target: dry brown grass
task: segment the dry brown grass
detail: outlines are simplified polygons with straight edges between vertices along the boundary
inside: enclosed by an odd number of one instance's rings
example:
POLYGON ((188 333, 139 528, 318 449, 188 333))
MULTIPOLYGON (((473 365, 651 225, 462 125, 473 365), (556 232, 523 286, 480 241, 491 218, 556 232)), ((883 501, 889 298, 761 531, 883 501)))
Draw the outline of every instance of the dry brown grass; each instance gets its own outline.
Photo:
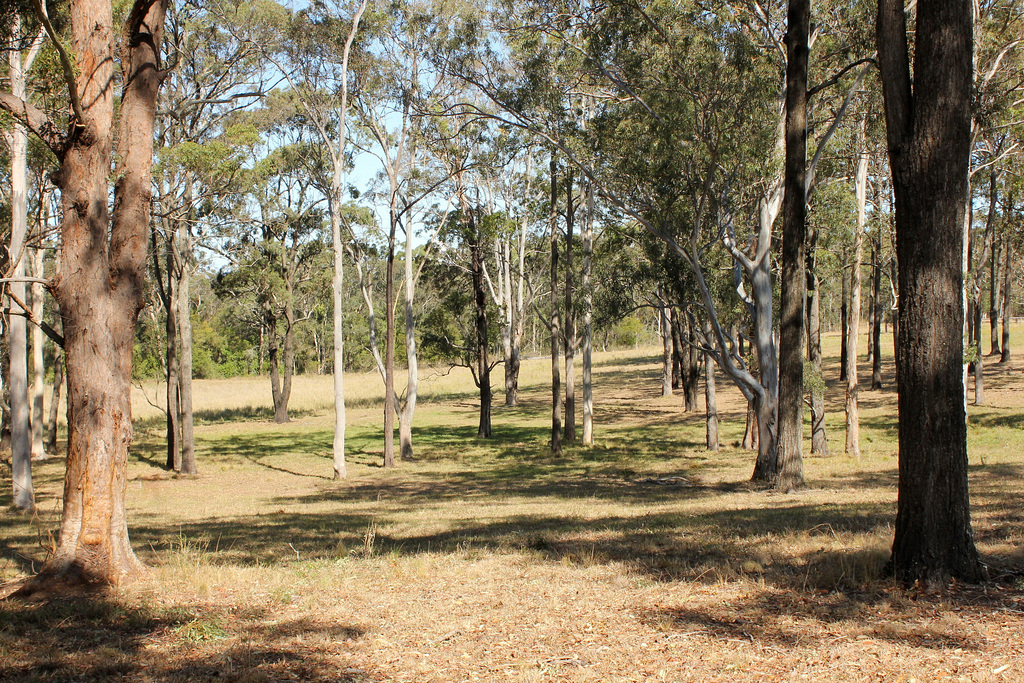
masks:
MULTIPOLYGON (((600 355, 597 375, 598 443, 592 450, 573 446, 561 460, 547 455, 547 360, 526 363, 520 408, 496 407, 494 439, 475 440, 474 387, 462 373, 426 381, 415 434, 418 460, 388 473, 380 469, 379 379, 350 377, 349 481, 330 481, 329 379, 304 377, 296 386, 296 420, 282 427, 260 418, 270 401, 265 379, 198 382, 200 476, 180 479, 163 471, 159 420, 141 421, 130 465, 130 524, 135 548, 153 570, 150 580, 98 597, 27 605, 0 601, 0 680, 459 681, 1024 680, 1024 584, 1016 573, 1024 567, 1020 453, 1024 451, 1024 381, 1020 366, 988 368, 988 406, 971 409, 971 471, 976 537, 998 580, 983 588, 955 586, 938 596, 897 588, 882 577, 895 509, 896 448, 891 364, 883 392, 863 392, 863 456, 857 461, 842 455, 841 388, 836 380, 837 339, 827 338, 831 456, 807 456, 808 490, 786 495, 766 493, 747 485, 753 454, 737 449, 743 407, 735 390, 723 390, 724 450, 704 453, 702 417, 682 412, 680 397, 661 398, 654 351, 600 355)), ((0 579, 14 584, 43 561, 56 523, 61 461, 36 468, 41 514, 35 521, 6 513, 0 520, 0 579)))

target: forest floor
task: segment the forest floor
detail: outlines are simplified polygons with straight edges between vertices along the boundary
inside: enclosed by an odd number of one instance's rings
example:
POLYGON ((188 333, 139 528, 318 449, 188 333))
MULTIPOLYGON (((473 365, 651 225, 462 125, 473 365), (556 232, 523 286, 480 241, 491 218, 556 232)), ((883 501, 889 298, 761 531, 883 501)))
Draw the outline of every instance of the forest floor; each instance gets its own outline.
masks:
MULTIPOLYGON (((975 538, 994 579, 984 586, 951 585, 935 593, 897 587, 883 576, 895 515, 897 466, 892 354, 883 367, 883 390, 861 392, 862 457, 843 455, 843 388, 838 381, 838 338, 826 338, 830 455, 805 455, 806 489, 790 494, 767 493, 748 484, 755 456, 739 447, 745 410, 738 393, 719 379, 723 448, 715 454, 704 449, 703 390, 699 412, 686 413, 681 396, 660 397, 660 361, 654 349, 598 354, 595 373, 596 447, 569 446, 561 459, 550 456, 550 361, 525 362, 520 407, 503 408, 497 372, 493 438, 476 439, 476 398, 468 375, 425 376, 414 431, 417 460, 388 471, 381 469, 380 390, 373 375, 349 380, 348 480, 331 481, 330 378, 298 378, 292 423, 270 423, 267 379, 197 381, 198 476, 180 477, 167 473, 160 416, 140 394, 136 438, 129 461, 128 504, 132 545, 151 571, 148 579, 98 595, 24 602, 0 599, 0 680, 7 681, 827 681, 1024 681, 1024 362, 986 368, 986 406, 970 406, 970 470, 975 538)), ((45 561, 58 525, 63 459, 53 458, 34 466, 39 514, 30 518, 10 512, 9 469, 0 496, 0 595, 8 594, 45 561)), ((862 388, 871 374, 862 366, 862 388)))

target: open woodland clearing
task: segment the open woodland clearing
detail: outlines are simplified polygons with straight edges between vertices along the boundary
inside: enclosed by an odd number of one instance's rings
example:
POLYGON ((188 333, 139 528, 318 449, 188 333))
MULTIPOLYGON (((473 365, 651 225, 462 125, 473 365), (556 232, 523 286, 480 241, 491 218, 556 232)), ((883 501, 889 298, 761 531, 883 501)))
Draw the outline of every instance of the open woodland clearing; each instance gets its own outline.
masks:
MULTIPOLYGON (((151 578, 98 598, 0 603, 0 680, 458 681, 809 680, 1024 680, 1024 496, 1021 492, 1024 443, 1024 362, 986 366, 986 406, 969 408, 970 469, 975 537, 997 580, 984 587, 954 586, 941 596, 900 589, 880 576, 891 541, 896 499, 896 433, 891 338, 885 341, 884 391, 861 391, 862 457, 857 461, 842 455, 842 390, 838 378, 838 336, 825 338, 830 456, 804 456, 809 488, 793 494, 766 493, 747 484, 755 454, 738 448, 745 408, 737 391, 718 378, 723 450, 705 453, 703 413, 683 413, 681 397, 661 398, 659 356, 653 348, 596 355, 596 446, 553 458, 546 451, 550 420, 549 360, 524 362, 520 408, 495 407, 493 438, 476 440, 476 392, 467 373, 423 378, 414 434, 418 461, 381 470, 381 383, 375 375, 349 377, 349 480, 331 481, 330 378, 297 378, 292 423, 274 426, 266 379, 197 381, 198 477, 179 477, 164 471, 163 418, 140 397, 128 475, 129 524, 133 545, 151 569, 151 578)), ((36 464, 38 519, 10 514, 10 486, 0 494, 0 576, 9 590, 43 561, 58 523, 63 461, 36 464)))

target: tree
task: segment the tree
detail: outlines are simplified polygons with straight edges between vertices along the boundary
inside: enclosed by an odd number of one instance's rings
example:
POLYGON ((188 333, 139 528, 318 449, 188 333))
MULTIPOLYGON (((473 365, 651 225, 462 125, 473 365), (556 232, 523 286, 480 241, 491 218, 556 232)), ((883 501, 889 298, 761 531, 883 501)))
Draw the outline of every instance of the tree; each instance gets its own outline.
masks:
MULTIPOLYGON (((34 495, 31 466, 32 452, 27 356, 27 316, 31 313, 26 307, 26 264, 29 252, 27 248, 28 188, 27 168, 28 164, 28 130, 22 121, 16 121, 10 130, 5 130, 3 136, 10 151, 11 213, 11 227, 8 257, 11 265, 10 282, 6 277, 2 287, 6 290, 9 286, 8 300, 23 308, 22 315, 13 317, 8 321, 10 338, 9 365, 13 499, 15 507, 27 511, 34 510, 34 495)), ((27 103, 27 74, 43 43, 42 29, 33 37, 29 35, 27 49, 20 44, 26 40, 21 34, 22 20, 16 14, 7 48, 11 97, 27 103)))
POLYGON ((879 0, 877 30, 879 66, 882 78, 888 148, 895 200, 899 295, 897 365, 899 416, 899 464, 898 507, 890 569, 901 582, 935 586, 950 578, 977 582, 984 574, 972 533, 969 504, 963 374, 963 213, 967 195, 971 126, 970 107, 972 76, 972 4, 965 0, 919 3, 917 11, 914 58, 911 66, 905 8, 900 0, 879 0))
POLYGON ((117 583, 138 575, 143 568, 129 545, 125 506, 125 469, 132 430, 130 397, 133 335, 143 300, 150 209, 150 180, 156 100, 161 78, 159 53, 166 2, 133 2, 123 23, 122 49, 116 52, 114 22, 110 0, 71 0, 70 17, 72 56, 66 53, 54 34, 50 36, 60 51, 72 107, 71 125, 64 135, 54 121, 22 99, 6 93, 0 95, 0 106, 21 119, 57 156, 61 165, 57 177, 63 209, 60 275, 49 282, 64 321, 68 395, 68 451, 59 546, 42 571, 39 582, 51 577, 61 581, 117 583), (116 57, 121 57, 121 101, 115 138, 114 99, 116 57), (114 181, 112 213, 107 209, 111 177, 114 181), (113 165, 112 146, 117 139, 117 163, 113 165))

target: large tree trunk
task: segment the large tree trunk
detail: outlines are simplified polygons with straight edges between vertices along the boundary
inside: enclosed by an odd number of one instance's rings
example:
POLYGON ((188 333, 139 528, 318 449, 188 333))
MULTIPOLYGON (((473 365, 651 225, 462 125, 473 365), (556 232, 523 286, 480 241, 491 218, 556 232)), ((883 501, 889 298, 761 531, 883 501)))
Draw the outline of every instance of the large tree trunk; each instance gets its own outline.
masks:
MULTIPOLYGON (((331 215, 333 264, 332 283, 332 330, 334 415, 335 420, 332 447, 333 479, 343 479, 347 477, 347 465, 345 453, 346 423, 346 408, 344 390, 344 334, 343 330, 344 296, 344 247, 341 229, 340 210, 340 187, 332 187, 331 215)), ((338 183, 338 174, 335 172, 334 183, 338 183)))
POLYGON ((897 250, 899 269, 899 464, 898 507, 890 569, 901 582, 937 587, 952 577, 973 583, 985 575, 973 539, 968 491, 966 429, 963 376, 963 210, 966 201, 970 150, 972 67, 972 5, 966 0, 918 5, 915 31, 914 76, 911 81, 906 18, 902 0, 880 0, 878 12, 878 52, 884 92, 888 145, 895 197, 897 250))
POLYGON ((284 423, 289 421, 286 401, 282 390, 280 360, 279 355, 280 350, 277 332, 277 317, 268 303, 264 309, 264 318, 265 324, 268 329, 267 340, 269 372, 274 410, 274 423, 284 423))
POLYGON ((845 336, 847 352, 846 363, 846 435, 845 452, 849 455, 859 458, 859 421, 858 398, 859 387, 857 350, 858 346, 861 312, 861 267, 863 256, 864 229, 866 222, 866 208, 868 157, 864 149, 864 123, 862 122, 858 138, 860 146, 855 175, 855 191, 857 206, 857 219, 854 237, 853 256, 850 272, 850 309, 848 315, 848 328, 845 336))
POLYGON ((565 358, 565 410, 564 439, 570 443, 576 441, 575 365, 575 341, 576 333, 573 303, 574 282, 573 269, 573 248, 575 205, 573 193, 573 174, 570 170, 566 175, 566 243, 564 271, 565 275, 564 287, 565 293, 564 350, 565 358))
POLYGON ((552 406, 552 424, 551 449, 553 454, 562 455, 562 429, 561 425, 562 401, 559 361, 558 359, 561 333, 558 294, 558 256, 557 197, 557 163, 553 154, 550 163, 550 181, 551 185, 549 214, 550 230, 550 261, 551 321, 550 330, 551 338, 552 388, 553 401, 552 406))
POLYGON ((137 3, 128 14, 120 124, 112 222, 108 208, 114 92, 111 3, 100 0, 77 0, 71 3, 71 42, 79 72, 76 80, 82 116, 63 157, 59 177, 63 205, 61 269, 52 287, 63 317, 67 366, 69 440, 59 546, 43 571, 43 576, 114 584, 138 575, 142 569, 129 544, 125 511, 125 468, 132 435, 130 391, 133 341, 136 321, 142 306, 151 193, 150 182, 156 102, 160 81, 159 54, 165 2, 137 3))
POLYGON ((778 431, 778 465, 771 477, 774 488, 784 491, 802 487, 804 483, 802 462, 803 370, 805 286, 806 180, 806 129, 808 45, 810 16, 810 0, 789 0, 786 40, 787 52, 785 196, 784 194, 780 321, 778 431))

